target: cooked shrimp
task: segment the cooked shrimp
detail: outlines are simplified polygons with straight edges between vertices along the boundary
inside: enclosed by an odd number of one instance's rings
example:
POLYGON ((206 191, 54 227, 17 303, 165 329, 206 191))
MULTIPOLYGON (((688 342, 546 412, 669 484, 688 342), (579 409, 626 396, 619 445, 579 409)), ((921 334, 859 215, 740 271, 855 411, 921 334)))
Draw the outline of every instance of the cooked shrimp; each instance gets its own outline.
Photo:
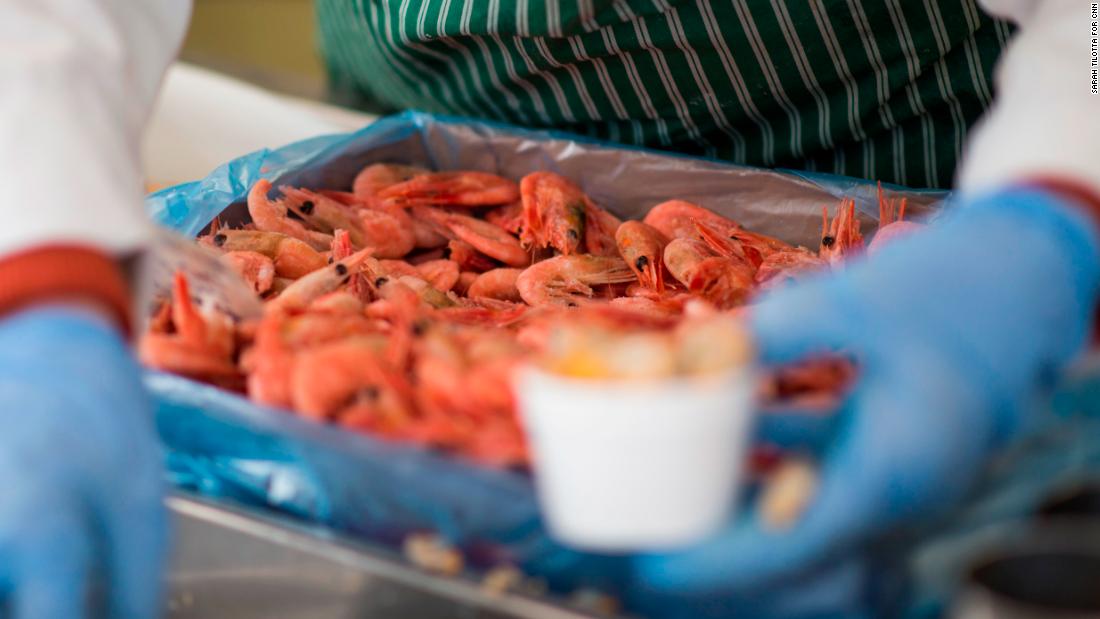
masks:
POLYGON ((326 263, 325 257, 308 244, 294 237, 279 233, 256 230, 230 230, 222 229, 207 238, 212 245, 227 252, 242 251, 258 252, 273 260, 276 277, 296 279, 323 267, 326 263))
POLYGON ((192 299, 188 279, 182 271, 178 271, 174 274, 172 292, 171 315, 172 323, 181 339, 188 341, 197 346, 205 346, 207 341, 207 324, 192 299))
POLYGON ((836 215, 830 224, 827 207, 822 208, 823 213, 822 234, 819 255, 831 265, 836 266, 852 255, 862 252, 864 245, 859 222, 855 214, 855 201, 851 199, 844 199, 838 207, 836 215))
POLYGON ((714 212, 693 203, 682 200, 669 200, 653 207, 644 217, 643 222, 658 230, 669 239, 684 238, 695 238, 698 234, 696 222, 710 223, 718 230, 724 233, 740 228, 737 223, 714 212))
POLYGON ((696 238, 702 239, 715 254, 742 261, 748 261, 755 267, 758 263, 749 258, 741 241, 737 238, 736 229, 725 228, 708 221, 698 220, 695 223, 697 234, 696 238))
POLYGON ((517 239, 497 226, 476 218, 432 208, 419 206, 412 209, 414 216, 419 219, 432 222, 438 226, 443 233, 468 243, 480 252, 509 266, 526 266, 529 262, 530 258, 517 239))
POLYGON ((445 415, 458 414, 477 419, 481 412, 472 407, 471 399, 466 392, 464 378, 468 368, 462 346, 442 328, 433 328, 416 342, 414 373, 419 390, 418 399, 429 411, 445 415))
POLYGON ((498 205, 513 202, 519 198, 519 190, 514 182, 493 174, 470 171, 432 173, 416 176, 404 182, 390 186, 378 192, 378 196, 384 199, 396 199, 407 205, 437 205, 474 207, 498 205))
POLYGON ((255 344, 248 357, 242 356, 241 363, 248 372, 247 390, 251 399, 268 406, 289 407, 291 403, 289 383, 292 370, 294 357, 290 347, 284 339, 283 330, 288 317, 279 311, 266 314, 261 320, 256 333, 255 344))
POLYGON ((670 273, 687 287, 689 291, 699 295, 723 309, 727 309, 743 303, 747 299, 754 283, 754 269, 747 261, 716 255, 703 240, 687 238, 678 238, 672 240, 665 249, 664 262, 670 273))
POLYGON ((212 312, 204 316, 193 303, 187 278, 182 272, 177 272, 174 277, 172 293, 171 318, 176 333, 162 333, 146 332, 139 343, 139 356, 144 363, 153 367, 190 376, 214 378, 236 376, 237 370, 231 359, 235 345, 232 328, 228 319, 212 312))
POLYGON ((593 295, 592 285, 625 283, 634 279, 634 275, 627 265, 619 258, 578 255, 563 255, 540 262, 526 269, 518 276, 516 284, 520 294, 524 301, 533 306, 552 304, 559 305, 574 305, 573 295, 589 297, 593 295))
POLYGON ((386 340, 362 312, 361 304, 358 312, 350 311, 353 307, 342 307, 341 303, 351 303, 356 300, 345 293, 334 293, 320 298, 307 312, 294 316, 281 312, 268 312, 260 321, 255 337, 255 345, 241 359, 241 365, 248 374, 248 392, 252 398, 267 405, 285 407, 291 407, 291 393, 290 384, 296 357, 300 351, 326 344, 355 337, 374 337, 380 340, 379 349, 386 340))
POLYGON ((615 238, 620 255, 635 274, 640 284, 653 291, 659 293, 664 292, 664 270, 663 253, 668 240, 662 232, 640 221, 626 221, 621 224, 615 234, 615 238))
POLYGON ((459 278, 460 272, 458 265, 454 262, 448 259, 439 259, 429 261, 416 265, 415 269, 419 272, 420 276, 429 283, 436 289, 442 292, 447 292, 451 290, 457 282, 459 278))
MULTIPOLYGON (((378 334, 382 332, 378 325, 364 314, 362 310, 357 312, 347 311, 351 308, 323 309, 311 307, 304 313, 288 317, 280 315, 282 325, 279 334, 280 342, 294 351, 357 335, 365 335, 378 334)), ((338 297, 327 295, 321 299, 334 299, 338 297)), ((264 321, 269 321, 269 317, 265 316, 264 321)))
POLYGON ((396 374, 382 365, 380 354, 386 345, 386 338, 357 336, 302 351, 295 362, 291 377, 291 397, 295 410, 313 419, 329 419, 339 410, 362 398, 373 404, 385 399, 387 404, 404 407, 411 417, 411 410, 399 392, 403 390, 396 384, 399 379, 396 374))
POLYGON ((373 199, 383 190, 394 185, 405 182, 418 176, 429 174, 428 170, 416 166, 380 163, 369 165, 359 172, 353 182, 352 194, 362 199, 373 199))
POLYGON ((412 219, 404 208, 387 202, 360 209, 359 216, 363 229, 367 234, 380 257, 402 257, 410 252, 418 244, 414 225, 412 219))
POLYGON ((307 307, 314 299, 333 291, 348 281, 353 274, 358 273, 363 263, 371 254, 373 248, 366 248, 346 258, 339 260, 296 281, 285 289, 279 296, 266 304, 266 311, 278 311, 287 309, 307 307))
POLYGON ((282 233, 300 240, 308 244, 315 249, 323 251, 328 248, 331 243, 331 236, 320 232, 307 229, 302 223, 291 219, 287 217, 287 207, 283 204, 270 200, 268 196, 272 186, 268 180, 260 179, 253 186, 248 195, 247 203, 249 212, 253 223, 259 230, 282 233))
POLYGON ((284 196, 283 201, 287 208, 315 228, 327 233, 332 233, 338 229, 346 230, 350 236, 353 245, 361 248, 367 244, 367 240, 356 219, 355 213, 356 207, 347 205, 314 191, 284 185, 278 188, 284 196))
POLYGON ((263 294, 271 288, 275 275, 275 267, 273 261, 268 257, 260 253, 252 251, 230 251, 220 257, 221 261, 227 264, 252 286, 253 290, 258 294, 263 294))
POLYGON ((498 267, 499 263, 480 252, 467 242, 457 239, 452 239, 444 250, 444 257, 456 262, 463 271, 483 272, 498 267))
POLYGON ((175 274, 173 285, 172 302, 172 320, 177 332, 181 338, 196 346, 205 348, 216 354, 227 358, 231 356, 234 348, 233 325, 229 317, 215 309, 208 308, 202 311, 193 302, 187 277, 181 270, 175 274))
POLYGON ((499 268, 480 274, 470 285, 466 293, 469 298, 488 298, 514 302, 522 302, 524 298, 520 295, 516 282, 523 269, 507 268, 499 268))
POLYGON ((521 239, 525 246, 532 248, 552 247, 564 255, 576 254, 585 238, 586 212, 589 205, 589 199, 578 186, 560 175, 548 172, 535 172, 524 177, 520 184, 523 208, 523 228, 521 239))
POLYGON ((233 377, 239 374, 237 367, 230 360, 213 354, 208 350, 196 347, 172 334, 154 333, 146 333, 139 342, 138 355, 143 364, 162 370, 188 376, 204 378, 233 377))
POLYGON ((523 350, 508 336, 499 331, 478 327, 452 328, 432 328, 417 343, 415 371, 418 385, 423 389, 424 402, 436 411, 464 416, 478 421, 479 426, 495 418, 511 416, 514 406, 510 383, 511 373, 523 350))
POLYGON ((289 187, 282 187, 289 208, 316 227, 330 232, 336 229, 346 229, 350 235, 353 246, 357 248, 372 247, 376 256, 383 258, 399 258, 411 251, 416 243, 411 221, 403 208, 384 204, 356 207, 349 207, 315 192, 289 187))

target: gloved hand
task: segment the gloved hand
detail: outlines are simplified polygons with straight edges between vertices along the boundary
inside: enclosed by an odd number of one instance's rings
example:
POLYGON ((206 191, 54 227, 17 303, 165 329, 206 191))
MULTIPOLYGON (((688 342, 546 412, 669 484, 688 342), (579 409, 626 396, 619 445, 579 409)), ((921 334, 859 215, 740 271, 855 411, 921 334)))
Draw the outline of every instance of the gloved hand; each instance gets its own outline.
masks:
POLYGON ((1048 192, 1018 188, 985 195, 970 203, 960 204, 929 229, 883 247, 874 257, 798 286, 777 291, 751 311, 751 324, 764 364, 783 364, 820 352, 850 351, 862 363, 859 379, 837 420, 823 460, 820 484, 802 517, 787 530, 769 530, 749 505, 737 522, 718 537, 681 553, 642 558, 637 567, 654 588, 681 592, 740 591, 776 585, 807 570, 827 565, 855 544, 896 524, 954 504, 968 490, 992 451, 1039 422, 1035 401, 1059 369, 1080 349, 1089 329, 1100 276, 1100 243, 1094 223, 1081 211, 1048 192))
POLYGON ((0 321, 0 594, 16 619, 65 619, 85 616, 87 602, 85 588, 93 577, 106 583, 107 616, 119 618, 148 618, 158 616, 166 533, 162 481, 162 462, 153 429, 151 412, 136 364, 122 339, 106 321, 85 308, 47 306, 17 314, 0 321))

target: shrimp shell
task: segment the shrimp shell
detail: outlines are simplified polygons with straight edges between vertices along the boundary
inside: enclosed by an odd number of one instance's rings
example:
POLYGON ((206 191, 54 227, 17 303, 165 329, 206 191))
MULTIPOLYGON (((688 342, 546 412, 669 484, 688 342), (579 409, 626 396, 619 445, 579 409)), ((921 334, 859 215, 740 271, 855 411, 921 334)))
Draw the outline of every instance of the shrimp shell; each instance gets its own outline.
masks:
POLYGON ((523 270, 512 268, 500 268, 491 270, 481 274, 470 284, 466 294, 470 298, 487 298, 513 302, 523 302, 517 286, 517 281, 523 270))
POLYGON ((533 306, 550 304, 559 305, 574 305, 573 295, 591 297, 593 293, 592 285, 626 283, 634 279, 634 274, 622 259, 617 257, 603 257, 584 255, 562 255, 540 262, 524 270, 517 278, 516 285, 523 300, 533 306))
POLYGON ((287 218, 287 205, 270 200, 268 195, 272 187, 271 182, 265 179, 260 179, 253 186, 248 195, 247 202, 247 207, 253 223, 259 230, 282 233, 301 240, 317 250, 323 251, 331 245, 331 236, 321 232, 307 229, 303 223, 287 218))

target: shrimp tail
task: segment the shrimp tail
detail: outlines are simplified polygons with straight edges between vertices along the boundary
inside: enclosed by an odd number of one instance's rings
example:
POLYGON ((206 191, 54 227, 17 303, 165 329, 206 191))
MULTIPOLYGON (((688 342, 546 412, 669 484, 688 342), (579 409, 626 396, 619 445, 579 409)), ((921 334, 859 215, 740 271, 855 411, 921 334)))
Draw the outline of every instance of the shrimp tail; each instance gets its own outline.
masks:
POLYGON ((172 319, 177 331, 183 339, 196 344, 203 344, 206 338, 206 326, 203 318, 192 301, 189 283, 185 274, 181 271, 177 271, 174 276, 172 298, 172 319))

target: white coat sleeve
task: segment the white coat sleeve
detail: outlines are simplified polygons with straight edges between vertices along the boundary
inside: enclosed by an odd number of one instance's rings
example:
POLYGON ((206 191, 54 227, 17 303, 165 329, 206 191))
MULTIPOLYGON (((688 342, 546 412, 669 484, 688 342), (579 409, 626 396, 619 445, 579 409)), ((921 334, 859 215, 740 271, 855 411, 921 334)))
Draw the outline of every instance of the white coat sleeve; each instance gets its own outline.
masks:
POLYGON ((984 190, 1007 184, 1040 180, 1052 180, 1071 183, 1100 196, 1100 95, 1092 94, 1093 80, 1092 21, 1091 2, 1083 0, 984 0, 981 5, 993 15, 1015 21, 1019 27, 996 68, 994 102, 974 131, 965 151, 959 173, 958 188, 964 193, 984 190))
POLYGON ((0 184, 6 197, 0 210, 0 257, 51 244, 76 244, 115 254, 137 250, 149 236, 149 225, 142 209, 143 185, 139 161, 140 138, 164 71, 177 52, 190 15, 191 0, 0 0, 0 184))

